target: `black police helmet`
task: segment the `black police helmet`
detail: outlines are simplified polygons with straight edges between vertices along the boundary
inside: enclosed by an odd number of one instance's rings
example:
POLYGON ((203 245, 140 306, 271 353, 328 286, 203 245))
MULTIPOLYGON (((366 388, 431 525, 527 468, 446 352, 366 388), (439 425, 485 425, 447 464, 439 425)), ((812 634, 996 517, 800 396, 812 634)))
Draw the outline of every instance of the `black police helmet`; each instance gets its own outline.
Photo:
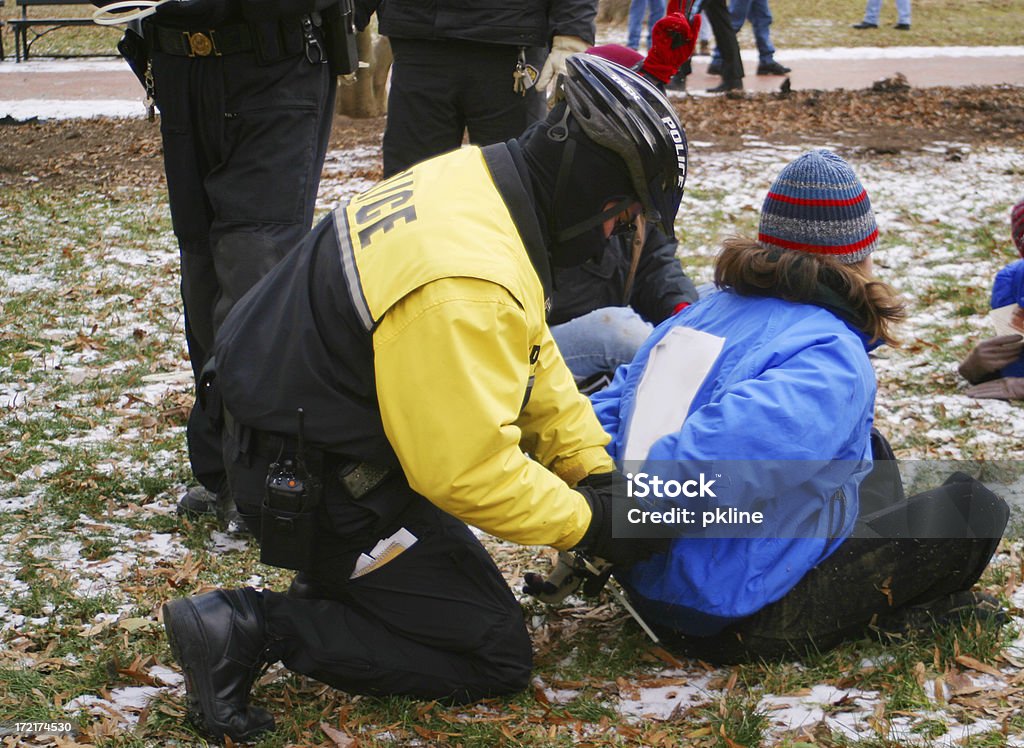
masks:
POLYGON ((659 224, 668 237, 674 235, 673 224, 681 199, 686 178, 688 149, 685 133, 671 104, 655 86, 631 70, 610 61, 588 54, 576 54, 567 59, 567 72, 563 81, 563 91, 572 115, 588 138, 615 153, 625 162, 648 221, 659 224))

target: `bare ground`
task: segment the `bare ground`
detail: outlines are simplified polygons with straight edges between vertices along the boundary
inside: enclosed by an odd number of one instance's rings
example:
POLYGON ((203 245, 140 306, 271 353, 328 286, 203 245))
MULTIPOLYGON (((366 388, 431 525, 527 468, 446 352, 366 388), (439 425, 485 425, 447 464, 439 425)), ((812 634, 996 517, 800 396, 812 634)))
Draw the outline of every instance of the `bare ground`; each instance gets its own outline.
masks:
MULTIPOLYGON (((951 159, 957 157, 958 146, 983 143, 1024 144, 1024 87, 931 88, 909 89, 896 84, 876 91, 803 91, 728 97, 682 97, 673 99, 691 140, 710 142, 723 149, 741 149, 744 136, 753 136, 774 142, 815 144, 825 140, 852 148, 884 153, 918 150, 937 142, 948 144, 951 159)), ((56 190, 107 189, 126 184, 156 184, 163 180, 159 125, 140 119, 96 119, 31 122, 0 120, 0 186, 36 181, 56 190)), ((379 144, 384 122, 383 118, 356 120, 338 116, 330 141, 332 149, 379 144)))

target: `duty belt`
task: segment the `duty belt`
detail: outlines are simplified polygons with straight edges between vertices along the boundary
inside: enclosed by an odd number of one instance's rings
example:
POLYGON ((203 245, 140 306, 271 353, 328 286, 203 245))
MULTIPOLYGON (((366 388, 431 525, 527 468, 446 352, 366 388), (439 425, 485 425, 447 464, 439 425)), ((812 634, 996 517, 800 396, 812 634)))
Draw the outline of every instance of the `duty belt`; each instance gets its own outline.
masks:
POLYGON ((155 25, 155 37, 156 47, 161 51, 171 55, 193 57, 221 56, 254 50, 254 44, 248 25, 244 24, 226 24, 213 29, 184 30, 155 25))
MULTIPOLYGON (((309 469, 316 474, 330 471, 353 500, 358 500, 382 483, 393 473, 393 468, 358 461, 341 454, 306 445, 304 451, 311 464, 309 469)), ((286 454, 294 454, 298 448, 298 440, 293 436, 263 431, 240 425, 225 408, 223 414, 224 427, 235 441, 241 452, 275 460, 286 454)), ((321 475, 321 481, 327 476, 321 475)))

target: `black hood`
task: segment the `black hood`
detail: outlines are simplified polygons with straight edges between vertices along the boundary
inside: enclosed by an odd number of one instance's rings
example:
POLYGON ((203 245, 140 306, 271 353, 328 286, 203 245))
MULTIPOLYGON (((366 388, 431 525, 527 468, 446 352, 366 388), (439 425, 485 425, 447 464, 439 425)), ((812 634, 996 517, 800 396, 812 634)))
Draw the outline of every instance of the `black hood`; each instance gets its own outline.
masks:
POLYGON ((528 170, 541 224, 546 230, 553 265, 561 267, 578 265, 590 259, 599 258, 607 243, 601 225, 609 217, 603 208, 608 202, 639 201, 626 166, 619 156, 612 151, 596 144, 586 136, 563 102, 556 106, 544 120, 530 127, 517 141, 528 170))

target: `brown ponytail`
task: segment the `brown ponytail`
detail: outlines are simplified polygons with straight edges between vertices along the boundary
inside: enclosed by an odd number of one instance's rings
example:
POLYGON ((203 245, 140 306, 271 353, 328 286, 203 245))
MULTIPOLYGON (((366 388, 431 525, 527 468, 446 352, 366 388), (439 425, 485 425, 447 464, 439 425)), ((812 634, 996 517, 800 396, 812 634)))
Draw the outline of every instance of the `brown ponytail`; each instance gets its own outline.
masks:
POLYGON ((789 301, 822 305, 823 289, 833 292, 851 313, 845 317, 873 340, 881 340, 890 345, 899 345, 891 331, 892 325, 905 318, 905 305, 890 286, 865 276, 856 265, 846 265, 829 256, 799 251, 767 248, 754 241, 739 237, 732 237, 725 240, 715 265, 714 283, 720 288, 729 288, 741 295, 774 297, 789 301))

